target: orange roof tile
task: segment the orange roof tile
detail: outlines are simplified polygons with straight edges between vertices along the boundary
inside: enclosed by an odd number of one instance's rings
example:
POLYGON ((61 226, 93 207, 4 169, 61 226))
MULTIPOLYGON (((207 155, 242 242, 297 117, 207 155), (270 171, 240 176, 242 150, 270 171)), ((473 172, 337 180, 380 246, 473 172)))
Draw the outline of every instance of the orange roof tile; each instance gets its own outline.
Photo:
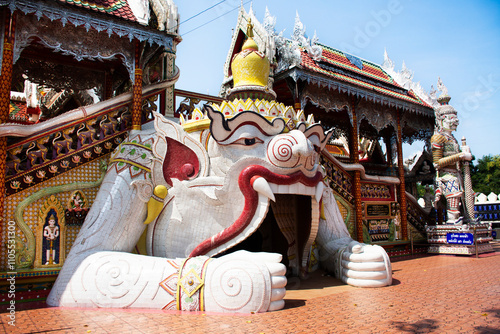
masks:
POLYGON ((137 22, 137 20, 130 7, 127 0, 58 0, 58 1, 83 8, 93 10, 99 12, 104 13, 118 17, 127 20, 137 22))

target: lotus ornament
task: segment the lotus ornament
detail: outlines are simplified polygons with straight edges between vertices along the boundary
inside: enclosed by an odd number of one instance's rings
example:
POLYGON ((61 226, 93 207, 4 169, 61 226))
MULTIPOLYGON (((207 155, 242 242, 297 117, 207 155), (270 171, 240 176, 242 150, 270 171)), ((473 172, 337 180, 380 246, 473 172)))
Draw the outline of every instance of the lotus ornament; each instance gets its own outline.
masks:
POLYGON ((14 181, 12 181, 11 184, 11 188, 14 190, 18 190, 20 187, 20 182, 16 180, 14 181))
POLYGON ((49 168, 49 172, 54 174, 57 173, 58 169, 59 168, 55 165, 51 165, 49 168))
POLYGON ((29 175, 25 175, 24 178, 24 182, 28 184, 29 184, 33 183, 34 179, 33 176, 29 175))
POLYGON ((36 172, 36 176, 41 179, 43 180, 46 176, 46 172, 43 170, 39 170, 36 172))

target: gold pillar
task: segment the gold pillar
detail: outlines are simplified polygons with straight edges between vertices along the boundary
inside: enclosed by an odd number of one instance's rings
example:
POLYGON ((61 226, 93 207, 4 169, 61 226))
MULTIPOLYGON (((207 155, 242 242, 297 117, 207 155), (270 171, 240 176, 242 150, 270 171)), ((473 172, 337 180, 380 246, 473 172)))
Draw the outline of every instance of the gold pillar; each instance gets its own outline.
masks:
MULTIPOLYGON (((361 191, 361 186, 360 171, 354 171, 353 180, 354 201, 355 211, 356 241, 363 242, 363 224, 362 220, 363 216, 362 210, 361 191)), ((352 118, 351 138, 350 157, 351 162, 355 164, 359 164, 359 138, 357 122, 357 117, 355 108, 356 104, 356 99, 357 98, 353 97, 351 106, 352 118)))
MULTIPOLYGON (((15 24, 15 12, 11 14, 9 11, 6 16, 4 33, 2 64, 0 83, 0 124, 6 123, 8 119, 10 104, 10 94, 12 82, 13 53, 15 24)), ((4 214, 5 198, 6 190, 5 186, 6 172, 7 146, 7 136, 0 137, 0 238, 3 232, 3 227, 5 223, 4 214)))
POLYGON ((408 240, 407 219, 407 206, 405 186, 404 169, 403 161, 402 142, 402 130, 400 118, 401 109, 396 110, 397 120, 397 147, 398 169, 398 173, 400 182, 399 187, 399 198, 401 218, 402 240, 408 240))
POLYGON ((132 115, 132 130, 141 130, 142 101, 142 70, 140 66, 140 42, 137 40, 135 40, 135 73, 133 89, 132 115))

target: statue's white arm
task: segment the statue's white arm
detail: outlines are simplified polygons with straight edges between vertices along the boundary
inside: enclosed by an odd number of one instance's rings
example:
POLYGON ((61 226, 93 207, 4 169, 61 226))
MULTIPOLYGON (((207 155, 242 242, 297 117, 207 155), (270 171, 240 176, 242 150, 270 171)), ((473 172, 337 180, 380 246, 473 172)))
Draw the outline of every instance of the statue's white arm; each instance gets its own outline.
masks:
POLYGON ((180 300, 180 309, 189 310, 200 309, 199 301, 203 300, 203 310, 221 312, 240 312, 244 313, 272 311, 283 308, 286 282, 284 275, 286 271, 279 254, 238 252, 215 259, 200 257, 188 259, 173 259, 131 254, 146 226, 142 223, 146 217, 146 204, 144 194, 153 189, 144 178, 144 173, 132 179, 129 168, 119 172, 111 165, 89 213, 54 285, 46 301, 50 306, 84 307, 142 308, 176 308, 180 300), (196 295, 189 296, 191 268, 196 268, 195 272, 202 281, 203 289, 199 289, 197 302, 196 295), (176 283, 184 279, 185 290, 176 283), (203 292, 203 299, 199 296, 203 292))
POLYGON ((327 188, 324 192, 323 197, 324 213, 325 219, 320 219, 318 234, 316 239, 319 246, 320 264, 328 271, 334 273, 337 278, 350 285, 361 287, 380 287, 392 284, 392 270, 390 260, 385 250, 381 247, 377 245, 368 245, 352 240, 343 220, 331 189, 327 188))
POLYGON ((281 262, 281 255, 272 253, 252 253, 240 251, 219 258, 213 259, 203 256, 187 259, 170 259, 132 254, 123 252, 100 251, 81 258, 79 264, 64 283, 57 281, 47 301, 52 306, 95 308, 144 308, 239 313, 264 312, 282 309, 284 305, 285 286, 287 281, 284 276, 286 269, 281 262), (189 287, 199 288, 199 292, 189 296, 189 287))

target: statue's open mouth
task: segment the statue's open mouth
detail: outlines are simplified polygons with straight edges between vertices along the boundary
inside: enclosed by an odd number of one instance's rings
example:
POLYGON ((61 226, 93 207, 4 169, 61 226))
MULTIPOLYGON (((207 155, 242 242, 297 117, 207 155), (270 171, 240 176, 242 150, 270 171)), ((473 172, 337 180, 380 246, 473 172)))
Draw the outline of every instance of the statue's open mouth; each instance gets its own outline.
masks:
POLYGON ((299 268, 303 268, 307 265, 310 247, 315 239, 318 228, 320 213, 319 204, 323 191, 322 175, 319 171, 312 177, 307 177, 301 171, 286 175, 277 174, 260 165, 253 165, 246 168, 240 173, 238 181, 240 189, 245 197, 245 205, 238 219, 226 229, 199 244, 189 256, 206 255, 215 255, 235 247, 249 248, 253 251, 277 252, 283 254, 284 261, 296 275, 299 268), (272 201, 271 210, 269 210, 269 202, 272 201), (275 215, 269 215, 268 211, 272 211, 275 215))

